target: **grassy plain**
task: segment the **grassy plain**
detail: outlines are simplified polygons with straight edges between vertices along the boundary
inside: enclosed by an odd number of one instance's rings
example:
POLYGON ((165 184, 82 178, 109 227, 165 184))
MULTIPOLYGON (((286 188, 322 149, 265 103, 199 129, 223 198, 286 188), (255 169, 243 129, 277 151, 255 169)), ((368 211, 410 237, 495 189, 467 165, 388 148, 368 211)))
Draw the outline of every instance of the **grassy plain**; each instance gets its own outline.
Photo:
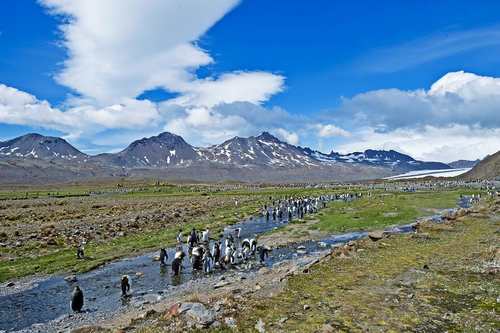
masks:
POLYGON ((83 272, 115 259, 157 249, 161 246, 175 245, 175 236, 180 228, 185 233, 193 227, 199 229, 209 227, 214 235, 225 227, 243 218, 257 213, 270 196, 274 198, 325 193, 325 190, 310 188, 286 188, 228 185, 191 185, 179 186, 169 185, 157 186, 140 184, 130 185, 125 187, 107 186, 77 186, 61 188, 47 188, 7 190, 0 192, 0 282, 33 274, 48 274, 56 272, 83 272), (75 254, 76 245, 83 239, 87 239, 85 251, 87 259, 77 260, 75 254))

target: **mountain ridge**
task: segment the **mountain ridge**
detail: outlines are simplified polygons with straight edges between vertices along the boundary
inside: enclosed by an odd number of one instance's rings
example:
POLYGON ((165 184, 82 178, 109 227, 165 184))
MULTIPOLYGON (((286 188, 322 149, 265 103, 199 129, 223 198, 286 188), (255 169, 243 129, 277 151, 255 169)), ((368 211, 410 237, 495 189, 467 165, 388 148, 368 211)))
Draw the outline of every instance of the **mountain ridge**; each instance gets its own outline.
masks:
MULTIPOLYGON (((243 137, 234 137, 221 143, 207 147, 195 147, 186 142, 181 136, 166 131, 155 136, 135 140, 120 152, 91 155, 84 154, 62 138, 50 137, 32 133, 0 143, 0 160, 13 160, 24 165, 31 163, 35 165, 50 162, 62 170, 66 167, 77 170, 79 166, 86 170, 92 170, 91 174, 122 175, 134 175, 146 177, 150 175, 162 175, 166 177, 173 177, 177 174, 184 178, 198 178, 219 180, 219 178, 235 180, 256 178, 270 180, 274 177, 278 179, 286 179, 286 174, 293 175, 290 180, 313 179, 321 178, 326 180, 353 179, 370 179, 411 170, 434 169, 446 169, 451 167, 443 163, 418 161, 409 156, 393 150, 388 151, 368 149, 363 152, 356 152, 348 154, 341 154, 333 151, 327 154, 309 148, 292 145, 279 139, 268 132, 263 132, 257 136, 243 137), (200 170, 204 170, 209 174, 200 175, 200 170)), ((50 173, 50 168, 44 166, 45 173, 50 173)))

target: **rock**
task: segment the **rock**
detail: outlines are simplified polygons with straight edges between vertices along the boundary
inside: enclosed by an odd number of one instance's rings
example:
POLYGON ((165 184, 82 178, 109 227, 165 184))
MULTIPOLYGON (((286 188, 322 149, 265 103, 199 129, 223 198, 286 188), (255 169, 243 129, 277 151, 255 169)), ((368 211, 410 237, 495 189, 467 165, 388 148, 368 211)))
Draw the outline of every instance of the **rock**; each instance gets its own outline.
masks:
POLYGON ((262 288, 259 284, 256 284, 254 288, 254 289, 258 291, 259 290, 262 288))
POLYGON ((333 327, 329 324, 324 324, 321 329, 320 332, 323 333, 333 333, 335 331, 333 327))
POLYGON ((226 281, 223 281, 216 283, 214 286, 215 289, 221 288, 226 286, 230 284, 231 283, 226 281))
POLYGON ((304 311, 305 310, 306 310, 310 309, 310 305, 306 304, 303 306, 304 311))
POLYGON ((199 303, 183 303, 180 307, 180 313, 184 313, 195 322, 195 324, 206 327, 215 321, 215 313, 211 310, 207 309, 203 304, 199 303))
POLYGON ((160 260, 160 256, 159 255, 155 255, 152 259, 154 261, 159 261, 160 260))
POLYGON ((373 231, 368 234, 368 236, 371 240, 375 242, 383 238, 384 238, 384 232, 382 231, 373 231))
POLYGON ((57 241, 56 243, 55 239, 51 238, 49 238, 46 243, 48 245, 57 245, 57 241))
POLYGON ((290 318, 287 317, 283 317, 278 321, 281 325, 282 324, 288 320, 290 318))
POLYGON ((143 313, 139 316, 139 318, 144 320, 153 315, 157 312, 156 311, 152 309, 149 310, 143 313))
POLYGON ((8 282, 6 286, 8 287, 12 287, 16 285, 15 284, 14 282, 10 282, 9 283, 8 282))
POLYGON ((263 267, 258 270, 258 274, 266 274, 270 272, 270 269, 267 267, 263 267))
POLYGON ((264 333, 266 332, 265 327, 265 325, 263 321, 259 317, 259 319, 256 324, 255 327, 256 330, 260 333, 264 333))
POLYGON ((142 272, 137 272, 135 273, 136 277, 143 277, 144 275, 144 273, 142 272))
POLYGON ((73 333, 100 333, 109 332, 109 330, 99 326, 86 326, 84 327, 83 327, 72 329, 68 332, 73 333))
POLYGON ((224 319, 224 323, 230 328, 234 328, 233 329, 237 327, 237 325, 235 319, 232 317, 227 317, 224 319))
POLYGON ((67 282, 77 282, 77 278, 76 275, 70 275, 68 276, 63 279, 67 282))

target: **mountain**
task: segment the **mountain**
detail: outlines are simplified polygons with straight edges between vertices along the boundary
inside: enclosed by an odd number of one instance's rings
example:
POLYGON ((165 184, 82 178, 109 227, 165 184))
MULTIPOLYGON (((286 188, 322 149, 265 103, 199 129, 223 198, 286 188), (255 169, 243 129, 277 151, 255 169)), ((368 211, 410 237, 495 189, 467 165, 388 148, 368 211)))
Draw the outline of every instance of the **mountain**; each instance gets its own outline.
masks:
POLYGON ((119 153, 113 154, 100 154, 95 157, 96 160, 104 163, 108 163, 115 166, 129 168, 165 168, 178 165, 184 165, 200 158, 198 150, 186 143, 182 137, 168 132, 164 132, 159 135, 134 141, 129 146, 119 153))
POLYGON ((478 164, 481 161, 478 159, 474 161, 468 160, 460 160, 454 161, 447 164, 452 168, 456 169, 463 168, 471 168, 478 164))
POLYGON ((469 171, 459 177, 471 180, 479 179, 486 180, 500 179, 500 150, 494 154, 488 156, 482 160, 469 171))
POLYGON ((236 165, 241 167, 248 166, 262 166, 278 168, 291 168, 302 167, 319 166, 321 162, 304 153, 303 149, 281 141, 267 132, 264 132, 258 136, 246 138, 235 137, 221 144, 210 147, 206 149, 205 156, 211 156, 212 161, 228 165, 229 164, 236 165))
POLYGON ((384 150, 373 150, 369 149, 362 152, 355 152, 347 154, 342 154, 332 151, 330 154, 326 155, 319 152, 304 148, 310 156, 312 156, 319 160, 323 161, 340 162, 344 163, 366 165, 387 168, 396 172, 404 172, 420 170, 427 170, 450 169, 450 167, 446 164, 438 162, 428 162, 416 160, 409 156, 393 150, 386 151, 384 150))
POLYGON ((304 182, 361 180, 385 177, 406 171, 428 169, 450 169, 448 165, 436 162, 422 162, 395 151, 368 150, 349 154, 342 154, 334 152, 327 154, 304 147, 296 146, 282 141, 267 132, 246 138, 235 137, 220 144, 207 147, 196 147, 189 145, 182 137, 165 131, 159 135, 134 141, 123 150, 117 153, 109 153, 90 156, 79 151, 63 139, 30 134, 5 142, 0 142, 0 183, 13 182, 42 182, 122 177, 137 178, 159 178, 171 180, 215 181, 282 182, 304 182))
POLYGON ((82 161, 89 157, 75 148, 62 138, 45 136, 31 133, 5 142, 0 142, 0 158, 10 158, 14 157, 21 158, 32 158, 46 160, 82 161))

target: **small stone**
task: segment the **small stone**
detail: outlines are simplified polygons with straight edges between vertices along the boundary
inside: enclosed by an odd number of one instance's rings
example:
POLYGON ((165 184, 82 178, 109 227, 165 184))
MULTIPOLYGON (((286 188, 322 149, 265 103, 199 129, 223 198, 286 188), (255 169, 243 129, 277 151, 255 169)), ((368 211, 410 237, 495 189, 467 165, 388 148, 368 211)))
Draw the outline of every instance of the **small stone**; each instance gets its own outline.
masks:
POLYGON ((226 317, 224 320, 224 322, 227 326, 231 328, 235 328, 237 327, 235 319, 232 317, 226 317))
POLYGON ((63 279, 67 282, 76 282, 77 280, 77 279, 76 275, 71 275, 66 277, 63 279))
POLYGON ((226 281, 223 281, 216 283, 214 286, 215 289, 221 288, 226 286, 230 284, 231 283, 226 281))
POLYGON ((304 311, 305 310, 306 310, 310 309, 310 305, 306 304, 303 306, 304 311))
POLYGON ((329 324, 324 324, 322 327, 320 332, 323 333, 332 333, 334 332, 334 328, 329 324))
POLYGON ((143 313, 138 317, 141 319, 145 319, 155 314, 156 312, 155 310, 151 309, 143 313))
POLYGON ((144 273, 142 272, 137 272, 135 273, 136 277, 143 277, 144 275, 144 273))
POLYGON ((260 333, 264 333, 266 332, 265 327, 265 323, 262 321, 263 320, 259 318, 259 319, 256 324, 255 327, 256 330, 260 333))
POLYGON ((14 282, 10 282, 9 283, 8 282, 6 286, 8 287, 12 287, 16 285, 15 284, 14 282))

